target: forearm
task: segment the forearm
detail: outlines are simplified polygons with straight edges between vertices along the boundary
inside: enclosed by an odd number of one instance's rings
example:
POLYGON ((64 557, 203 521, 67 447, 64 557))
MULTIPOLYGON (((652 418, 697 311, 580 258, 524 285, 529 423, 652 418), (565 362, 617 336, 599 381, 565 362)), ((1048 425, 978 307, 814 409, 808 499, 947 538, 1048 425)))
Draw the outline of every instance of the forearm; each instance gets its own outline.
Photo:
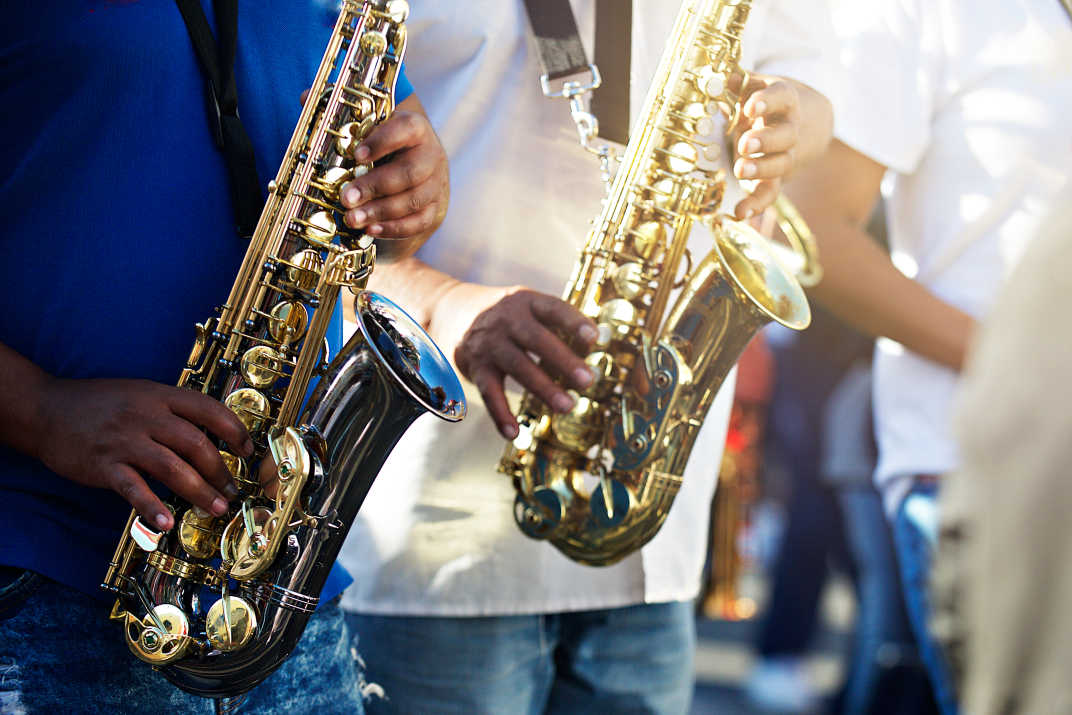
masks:
POLYGON ((961 369, 975 326, 973 319, 900 272, 883 249, 865 232, 864 227, 877 200, 885 167, 838 141, 834 141, 827 152, 811 165, 803 168, 786 187, 786 194, 792 199, 816 235, 824 279, 808 294, 826 308, 865 333, 895 340, 911 351, 954 369, 961 369))
POLYGON ((823 280, 808 293, 817 302, 859 330, 876 337, 882 336, 894 340, 913 352, 956 370, 961 370, 976 324, 969 315, 940 299, 920 284, 904 275, 895 267, 886 251, 857 225, 820 216, 808 220, 820 243, 820 259, 823 266, 823 280))
POLYGON ((430 327, 435 307, 445 294, 462 282, 447 274, 432 268, 419 259, 411 256, 386 264, 377 265, 371 276, 368 287, 387 296, 402 305, 427 331, 430 327))
POLYGON ((51 377, 29 360, 0 342, 0 442, 26 454, 37 456, 38 447, 36 437, 43 433, 40 414, 40 396, 51 377))

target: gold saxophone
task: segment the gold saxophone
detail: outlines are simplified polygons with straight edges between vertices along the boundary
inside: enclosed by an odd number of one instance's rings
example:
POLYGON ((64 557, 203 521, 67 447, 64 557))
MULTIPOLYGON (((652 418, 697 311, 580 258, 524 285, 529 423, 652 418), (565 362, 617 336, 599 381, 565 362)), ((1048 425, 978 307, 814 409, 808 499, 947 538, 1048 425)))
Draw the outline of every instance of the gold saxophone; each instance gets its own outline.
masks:
POLYGON ((750 0, 685 0, 620 167, 563 296, 565 300, 598 323, 600 335, 595 349, 585 359, 597 378, 587 390, 572 393, 577 403, 570 413, 557 415, 530 393, 521 400, 519 436, 506 447, 499 470, 513 477, 517 493, 514 517, 525 535, 550 541, 568 557, 588 565, 610 565, 647 543, 661 527, 679 490, 688 456, 713 398, 749 340, 760 327, 772 320, 798 330, 810 323, 810 309, 794 272, 811 281, 819 279, 812 235, 784 201, 781 219, 789 239, 802 258, 794 268, 783 267, 767 240, 751 228, 718 212, 727 176, 715 163, 741 106, 730 79, 740 72, 741 34, 750 9, 750 0), (715 246, 702 260, 694 261, 686 244, 694 220, 711 227, 715 246))
POLYGON ((110 617, 121 622, 129 649, 183 690, 207 697, 233 696, 250 690, 286 659, 299 639, 356 513, 389 452, 415 418, 427 411, 451 422, 462 419, 466 410, 463 391, 449 363, 420 326, 385 297, 360 291, 355 304, 359 331, 327 365, 326 334, 342 289, 363 290, 375 261, 373 238, 343 226, 340 186, 371 167, 353 164, 349 150, 393 111, 395 84, 406 45, 406 0, 345 1, 313 85, 230 294, 216 316, 197 326, 197 337, 178 385, 221 399, 246 425, 257 448, 247 461, 220 446, 220 452, 241 491, 237 503, 224 517, 214 517, 173 496, 169 501, 177 526, 165 534, 152 531, 132 511, 101 587, 118 596, 110 617), (270 454, 278 470, 274 496, 266 493, 258 479, 260 462, 270 454), (306 395, 315 377, 320 380, 311 397, 306 395))

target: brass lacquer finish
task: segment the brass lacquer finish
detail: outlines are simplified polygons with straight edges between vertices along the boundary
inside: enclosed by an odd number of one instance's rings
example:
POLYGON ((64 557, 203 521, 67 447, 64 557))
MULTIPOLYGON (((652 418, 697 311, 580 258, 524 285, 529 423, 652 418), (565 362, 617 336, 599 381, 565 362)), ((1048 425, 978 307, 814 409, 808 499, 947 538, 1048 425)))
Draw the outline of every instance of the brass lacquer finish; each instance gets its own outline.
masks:
MULTIPOLYGON (((526 535, 547 539, 570 558, 591 565, 612 564, 648 542, 662 525, 678 490, 689 453, 716 392, 754 332, 772 320, 800 330, 811 321, 807 302, 796 278, 773 257, 766 238, 718 211, 725 188, 726 175, 713 164, 723 154, 726 131, 736 123, 739 104, 729 78, 739 70, 740 38, 751 0, 686 0, 611 190, 577 264, 563 298, 598 323, 600 335, 595 350, 585 358, 596 378, 568 414, 556 414, 532 395, 524 396, 519 416, 520 434, 506 449, 499 469, 513 477, 517 492, 515 518, 526 535), (710 226, 715 244, 703 259, 695 261, 686 244, 695 220, 710 226)), ((809 236, 801 223, 797 236, 809 236)))
POLYGON ((360 330, 329 364, 325 338, 342 289, 363 290, 375 260, 372 237, 346 228, 338 195, 344 183, 372 168, 349 158, 351 149, 394 110, 394 86, 405 49, 407 4, 402 0, 345 1, 304 108, 229 296, 213 317, 197 327, 194 345, 178 384, 221 400, 246 426, 254 443, 254 456, 244 459, 226 444, 216 445, 240 492, 225 515, 217 518, 172 496, 167 502, 177 521, 171 532, 156 533, 131 513, 102 586, 118 596, 111 617, 122 622, 129 649, 187 692, 213 697, 240 694, 267 677, 293 649, 312 611, 347 531, 380 466, 403 431, 424 410, 455 422, 465 414, 464 396, 445 359, 423 331, 390 301, 360 291, 357 312, 360 330), (391 362, 395 353, 417 355, 417 362, 404 371, 391 362), (272 460, 278 477, 267 491, 259 479, 272 474, 272 460), (315 378, 321 379, 311 397, 307 395, 315 378))

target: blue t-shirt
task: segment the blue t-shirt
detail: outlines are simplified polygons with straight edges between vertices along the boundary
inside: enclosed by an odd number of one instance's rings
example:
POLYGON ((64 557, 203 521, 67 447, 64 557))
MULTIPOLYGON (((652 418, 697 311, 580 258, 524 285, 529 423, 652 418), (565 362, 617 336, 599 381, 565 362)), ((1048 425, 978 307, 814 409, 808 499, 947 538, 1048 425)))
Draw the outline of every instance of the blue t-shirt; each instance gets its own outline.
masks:
MULTIPOLYGON (((227 297, 248 244, 236 235, 224 160, 213 140, 205 104, 205 82, 182 18, 174 3, 154 0, 41 0, 13 5, 0 24, 0 102, 4 115, 0 141, 0 221, 3 249, 0 264, 0 340, 55 376, 70 378, 142 378, 175 385, 193 342, 195 323, 205 320, 227 297)), ((83 487, 58 476, 36 461, 0 445, 0 564, 30 569, 95 596, 131 507, 112 491, 83 487)), ((300 113, 300 95, 314 77, 335 20, 332 2, 242 3, 236 71, 241 117, 254 145, 261 184, 274 177, 300 113)), ((350 581, 337 567, 321 595, 332 598, 350 581)), ((334 351, 341 344, 341 313, 337 312, 328 337, 334 351)), ((413 91, 403 76, 396 87, 399 102, 413 91)), ((206 15, 214 26, 212 3, 203 0, 206 15)))

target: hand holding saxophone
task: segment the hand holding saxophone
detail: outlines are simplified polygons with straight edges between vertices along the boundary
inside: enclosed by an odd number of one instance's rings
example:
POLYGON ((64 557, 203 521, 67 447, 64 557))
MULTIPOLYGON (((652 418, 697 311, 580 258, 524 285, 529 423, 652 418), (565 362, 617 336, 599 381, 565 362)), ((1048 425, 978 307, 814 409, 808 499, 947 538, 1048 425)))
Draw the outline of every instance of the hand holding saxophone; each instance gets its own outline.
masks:
POLYGON ((734 147, 737 157, 732 169, 736 178, 756 182, 747 196, 734 207, 735 218, 746 219, 758 214, 771 205, 781 191, 782 183, 798 165, 822 152, 829 142, 832 124, 832 111, 827 99, 807 86, 793 80, 769 75, 749 74, 740 92, 740 113, 735 130, 736 139, 734 147))
MULTIPOLYGON (((342 205, 346 208, 345 221, 350 228, 361 229, 378 238, 400 238, 425 237, 437 228, 445 216, 449 194, 449 178, 446 153, 414 95, 400 104, 398 110, 375 128, 352 152, 355 160, 364 166, 391 157, 343 186, 340 197, 342 205)), ((381 244, 381 248, 391 249, 387 244, 381 244)))
MULTIPOLYGON (((451 289, 443 303, 462 308, 455 313, 458 324, 469 326, 458 342, 454 354, 455 363, 463 374, 477 386, 490 414, 501 434, 509 440, 518 435, 517 422, 507 403, 503 386, 505 377, 510 376, 558 413, 568 412, 574 405, 574 399, 566 392, 566 388, 584 389, 591 384, 594 375, 581 357, 589 352, 597 335, 596 324, 573 307, 557 298, 521 287, 497 288, 461 283, 451 289)), ((444 320, 436 315, 432 322, 442 324, 444 320)))
POLYGON ((231 475, 203 428, 231 446, 235 452, 246 458, 254 449, 246 429, 237 416, 218 401, 198 392, 142 380, 69 380, 52 378, 46 382, 41 393, 41 435, 47 435, 48 447, 37 451, 39 458, 54 472, 77 483, 114 490, 136 509, 144 520, 162 530, 171 529, 175 518, 151 489, 142 475, 152 477, 192 504, 216 516, 226 513, 228 502, 238 493, 231 475))

